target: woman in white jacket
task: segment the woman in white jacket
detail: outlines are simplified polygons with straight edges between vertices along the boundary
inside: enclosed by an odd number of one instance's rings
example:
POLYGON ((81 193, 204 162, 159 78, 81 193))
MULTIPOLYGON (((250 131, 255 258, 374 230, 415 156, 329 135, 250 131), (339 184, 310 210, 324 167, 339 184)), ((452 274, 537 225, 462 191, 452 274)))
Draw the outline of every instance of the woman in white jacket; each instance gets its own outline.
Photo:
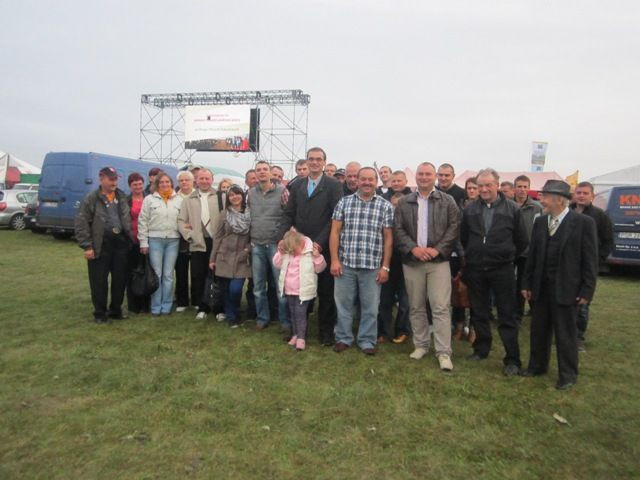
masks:
POLYGON ((158 175, 154 181, 155 189, 154 193, 144 198, 141 211, 138 220, 138 236, 141 254, 148 254, 151 265, 159 279, 159 288, 151 295, 151 310, 152 316, 167 315, 171 314, 173 301, 173 272, 179 250, 179 234, 177 220, 183 198, 177 195, 173 187, 173 179, 167 174, 163 172, 158 175))

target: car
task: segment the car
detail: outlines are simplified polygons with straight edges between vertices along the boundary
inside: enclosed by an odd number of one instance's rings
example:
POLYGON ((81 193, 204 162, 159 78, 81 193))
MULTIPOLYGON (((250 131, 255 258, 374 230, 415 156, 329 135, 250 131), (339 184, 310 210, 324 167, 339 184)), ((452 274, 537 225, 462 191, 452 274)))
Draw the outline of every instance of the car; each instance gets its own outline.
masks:
POLYGON ((39 189, 39 185, 37 184, 22 183, 18 183, 13 186, 13 189, 20 190, 31 190, 36 191, 39 189))
POLYGON ((10 189, 0 191, 0 226, 7 226, 14 230, 21 230, 25 229, 24 214, 25 207, 31 202, 37 199, 38 192, 36 191, 10 189))
POLYGON ((39 209, 39 203, 37 199, 31 202, 25 207, 24 216, 25 228, 30 229, 34 233, 46 233, 47 229, 38 225, 37 220, 37 216, 39 209))

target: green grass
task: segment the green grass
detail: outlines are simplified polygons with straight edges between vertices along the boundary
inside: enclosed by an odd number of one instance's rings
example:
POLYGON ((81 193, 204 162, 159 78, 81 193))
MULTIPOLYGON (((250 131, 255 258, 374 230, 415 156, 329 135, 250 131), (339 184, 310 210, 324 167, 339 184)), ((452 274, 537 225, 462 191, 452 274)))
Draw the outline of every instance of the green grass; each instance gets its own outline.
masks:
MULTIPOLYGON (((638 324, 640 305, 638 276, 602 278, 594 301, 586 353, 582 354, 579 384, 567 393, 555 391, 556 368, 554 360, 551 376, 507 379, 501 375, 502 348, 498 339, 489 360, 476 365, 463 359, 470 349, 467 343, 455 343, 454 373, 442 375, 433 358, 409 361, 410 346, 383 345, 378 355, 370 359, 354 349, 339 355, 311 340, 307 352, 295 353, 283 343, 275 327, 258 333, 250 326, 235 330, 211 321, 195 321, 193 312, 157 319, 142 315, 104 326, 92 324, 86 265, 76 244, 29 232, 0 231, 0 479, 103 478, 161 479, 170 478, 363 478, 385 479, 556 478, 583 479, 640 477, 640 420, 638 324), (556 412, 571 423, 564 426, 553 419, 556 412)), ((528 325, 527 321, 520 336, 523 361, 528 359, 528 325)))

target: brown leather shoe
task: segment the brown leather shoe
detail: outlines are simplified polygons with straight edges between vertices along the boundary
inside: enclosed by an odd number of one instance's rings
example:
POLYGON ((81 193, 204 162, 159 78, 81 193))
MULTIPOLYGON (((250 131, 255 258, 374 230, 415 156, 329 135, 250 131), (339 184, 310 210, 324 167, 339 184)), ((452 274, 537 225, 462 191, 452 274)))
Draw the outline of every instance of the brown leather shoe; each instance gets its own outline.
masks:
POLYGON ((408 336, 404 334, 402 334, 392 340, 394 344, 402 344, 406 342, 408 338, 408 336))
POLYGON ((387 342, 386 341, 386 340, 384 336, 379 336, 377 339, 377 343, 379 344, 387 342))
POLYGON ((477 337, 475 331, 472 327, 469 332, 469 334, 467 338, 470 344, 473 345, 477 337))
POLYGON ((338 353, 341 353, 345 351, 349 348, 349 345, 346 344, 341 342, 337 342, 334 347, 334 351, 338 353))
POLYGON ((458 341, 462 339, 464 332, 463 324, 459 323, 456 326, 454 334, 452 335, 452 339, 458 341))
POLYGON ((362 351, 365 355, 372 356, 376 354, 377 352, 377 348, 373 347, 374 348, 368 348, 362 349, 362 351))

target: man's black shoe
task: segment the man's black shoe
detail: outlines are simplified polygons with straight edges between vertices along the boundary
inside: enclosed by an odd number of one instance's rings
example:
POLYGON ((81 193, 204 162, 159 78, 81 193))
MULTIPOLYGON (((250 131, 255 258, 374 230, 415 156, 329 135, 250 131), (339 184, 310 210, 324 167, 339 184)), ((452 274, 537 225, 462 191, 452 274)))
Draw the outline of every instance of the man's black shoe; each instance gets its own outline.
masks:
POLYGON ((547 372, 537 372, 533 370, 527 369, 525 369, 520 371, 520 375, 524 377, 532 377, 544 375, 547 372))
POLYGON ((555 387, 557 390, 561 390, 562 391, 567 390, 571 388, 575 385, 576 381, 568 381, 564 382, 558 381, 555 387))
POLYGON ((110 323, 110 320, 107 318, 99 317, 95 317, 94 320, 95 323, 100 324, 106 323, 110 323))
POLYGON ((479 361, 487 359, 485 358, 487 357, 483 357, 476 353, 473 353, 473 354, 466 356, 467 360, 475 361, 479 361))
POLYGON ((503 374, 507 377, 511 377, 516 376, 519 374, 520 370, 518 366, 513 364, 509 364, 504 366, 503 370, 503 374))

